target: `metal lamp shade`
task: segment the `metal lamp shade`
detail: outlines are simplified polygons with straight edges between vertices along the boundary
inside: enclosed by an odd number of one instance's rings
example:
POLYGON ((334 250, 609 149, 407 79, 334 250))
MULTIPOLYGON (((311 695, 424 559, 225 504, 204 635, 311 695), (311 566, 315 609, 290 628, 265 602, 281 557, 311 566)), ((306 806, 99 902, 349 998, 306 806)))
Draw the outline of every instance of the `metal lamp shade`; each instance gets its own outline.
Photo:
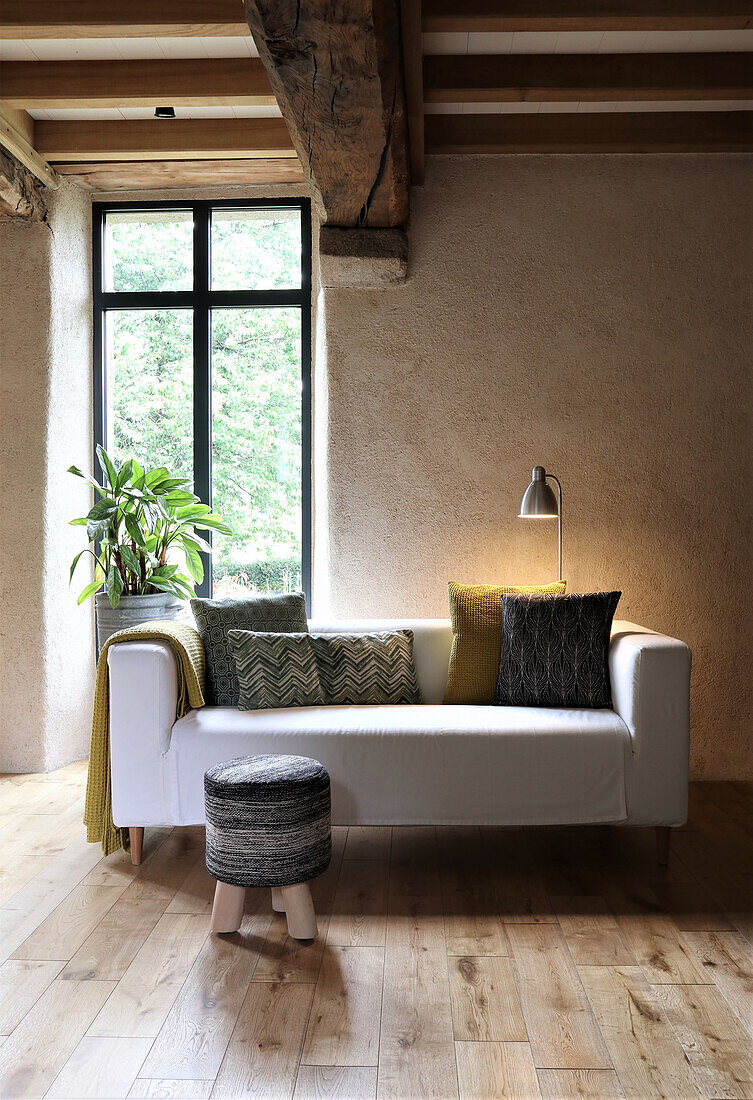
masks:
POLYGON ((533 479, 523 495, 520 506, 519 518, 557 518, 559 514, 559 508, 554 492, 545 480, 545 473, 543 467, 535 467, 533 471, 533 479), (541 471, 540 476, 537 471, 541 471))

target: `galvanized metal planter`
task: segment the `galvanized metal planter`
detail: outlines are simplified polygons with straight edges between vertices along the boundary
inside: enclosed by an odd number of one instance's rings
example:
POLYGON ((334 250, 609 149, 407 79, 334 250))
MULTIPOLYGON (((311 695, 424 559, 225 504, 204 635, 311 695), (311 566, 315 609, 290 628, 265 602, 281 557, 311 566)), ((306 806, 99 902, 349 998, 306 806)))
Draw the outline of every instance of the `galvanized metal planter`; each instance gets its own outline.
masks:
POLYGON ((130 628, 151 620, 177 620, 182 614, 183 602, 167 592, 150 595, 136 595, 122 596, 116 608, 111 608, 107 593, 101 592, 95 595, 98 653, 109 638, 118 631, 130 628))

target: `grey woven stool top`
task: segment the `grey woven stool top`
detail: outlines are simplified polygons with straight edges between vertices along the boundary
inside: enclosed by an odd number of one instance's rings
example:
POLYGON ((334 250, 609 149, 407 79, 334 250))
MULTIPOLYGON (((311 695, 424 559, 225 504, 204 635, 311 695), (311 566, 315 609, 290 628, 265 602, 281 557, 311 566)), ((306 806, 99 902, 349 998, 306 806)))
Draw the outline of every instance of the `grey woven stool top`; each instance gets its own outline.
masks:
POLYGON ((210 768, 205 774, 206 842, 206 863, 209 873, 219 881, 239 886, 278 887, 300 884, 323 873, 329 864, 331 852, 330 801, 330 778, 325 768, 316 760, 294 755, 259 755, 238 758, 210 768))

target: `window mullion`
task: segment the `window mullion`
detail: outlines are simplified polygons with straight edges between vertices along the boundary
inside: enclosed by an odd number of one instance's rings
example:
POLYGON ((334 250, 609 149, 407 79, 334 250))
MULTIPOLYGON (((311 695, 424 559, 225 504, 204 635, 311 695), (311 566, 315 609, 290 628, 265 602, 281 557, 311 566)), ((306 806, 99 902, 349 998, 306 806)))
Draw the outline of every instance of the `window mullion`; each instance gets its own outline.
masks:
MULTIPOLYGON (((207 204, 196 204, 194 208, 194 307, 193 315, 194 378, 194 490, 204 503, 212 506, 211 445, 210 309, 209 292, 210 250, 210 212, 207 204)), ((202 555, 204 562, 204 580, 197 590, 199 595, 208 596, 211 592, 211 562, 208 555, 202 555)))

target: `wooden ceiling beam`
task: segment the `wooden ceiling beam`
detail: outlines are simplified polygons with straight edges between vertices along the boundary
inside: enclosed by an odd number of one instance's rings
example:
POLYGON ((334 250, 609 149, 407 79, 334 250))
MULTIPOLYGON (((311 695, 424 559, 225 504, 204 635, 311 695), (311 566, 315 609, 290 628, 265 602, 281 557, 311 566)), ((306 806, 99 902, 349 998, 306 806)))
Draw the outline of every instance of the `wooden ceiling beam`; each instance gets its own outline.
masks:
POLYGON ((424 60, 424 100, 430 103, 455 102, 543 102, 748 99, 753 98, 753 53, 618 54, 614 55, 520 54, 485 56, 427 56, 424 60))
POLYGON ((86 120, 80 121, 37 121, 36 126, 36 140, 39 151, 51 162, 85 162, 153 160, 157 159, 192 160, 295 158, 296 154, 283 119, 270 118, 232 119, 194 119, 113 121, 86 120))
POLYGON ((749 0, 611 0, 607 3, 602 0, 462 0, 423 0, 423 32, 485 32, 637 30, 704 30, 745 29, 753 26, 753 7, 749 0))
POLYGON ((3 0, 0 10, 0 38, 20 39, 39 38, 56 38, 236 36, 248 34, 240 0, 32 0, 3 0))
POLYGON ((326 0, 245 0, 246 18, 310 184, 322 218, 329 224, 342 227, 364 226, 374 228, 406 225, 409 211, 409 162, 399 0, 349 0, 345 5, 326 0))
POLYGON ((17 160, 48 188, 55 189, 61 184, 54 170, 36 148, 35 127, 34 120, 25 112, 0 104, 0 146, 17 160))
POLYGON ((257 58, 246 58, 224 58, 100 61, 0 62, 0 86, 3 103, 18 108, 31 109, 174 105, 179 106, 272 106, 276 102, 263 66, 257 58))
POLYGON ((624 153, 753 152, 753 112, 688 112, 641 112, 585 113, 428 115, 426 119, 427 154, 624 153))
POLYGON ((58 173, 88 190, 100 192, 153 189, 158 190, 200 186, 226 186, 263 185, 284 183, 304 184, 304 174, 297 158, 261 159, 245 159, 227 160, 169 160, 118 162, 65 163, 56 165, 58 173))
POLYGON ((15 158, 5 153, 0 147, 0 216, 13 217, 28 221, 42 222, 46 220, 47 210, 43 195, 43 190, 39 182, 31 172, 15 158))

